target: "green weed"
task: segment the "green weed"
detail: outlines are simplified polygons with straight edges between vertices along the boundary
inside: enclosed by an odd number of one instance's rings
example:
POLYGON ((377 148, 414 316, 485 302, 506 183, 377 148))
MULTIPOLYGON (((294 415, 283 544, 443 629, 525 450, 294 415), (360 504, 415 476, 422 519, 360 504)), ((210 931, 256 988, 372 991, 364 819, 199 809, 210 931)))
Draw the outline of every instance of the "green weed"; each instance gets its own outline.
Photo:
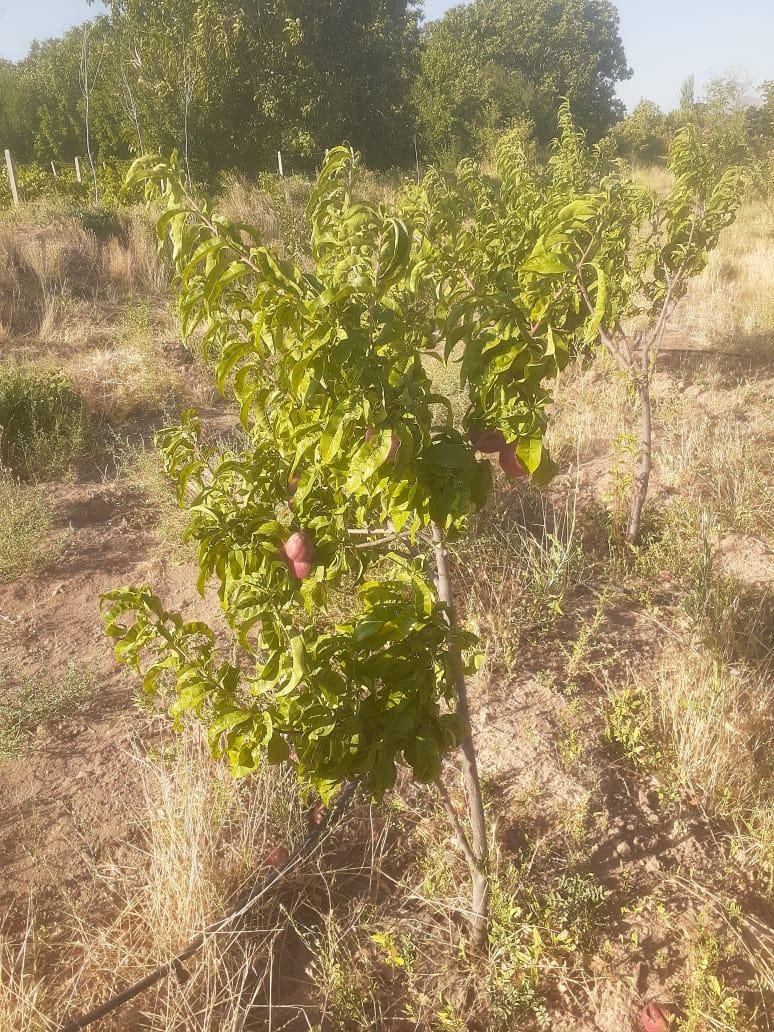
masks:
POLYGON ((0 370, 0 464, 24 480, 59 478, 79 462, 95 443, 95 429, 79 396, 60 374, 21 366, 10 366, 0 370))
POLYGON ((7 671, 0 671, 0 760, 12 757, 22 749, 26 738, 40 726, 52 720, 61 719, 77 711, 83 703, 95 690, 96 680, 92 673, 71 663, 62 675, 46 674, 40 671, 33 675, 26 675, 16 684, 12 683, 7 671))
POLYGON ((617 746, 624 758, 636 768, 650 770, 657 764, 660 754, 656 743, 655 724, 651 699, 647 691, 640 685, 634 684, 623 688, 611 691, 608 696, 608 704, 605 716, 605 738, 617 746))
POLYGON ((7 583, 27 574, 33 573, 43 568, 56 558, 59 552, 59 541, 53 537, 53 514, 42 489, 34 486, 20 484, 9 478, 0 476, 0 583, 7 583))
POLYGON ((703 1032, 709 1028, 723 1032, 743 1032, 751 1027, 740 1000, 731 993, 723 982, 720 970, 723 961, 729 959, 728 951, 714 934, 701 927, 695 939, 691 942, 688 961, 688 976, 684 983, 682 1004, 684 1012, 677 1026, 684 1032, 703 1032))

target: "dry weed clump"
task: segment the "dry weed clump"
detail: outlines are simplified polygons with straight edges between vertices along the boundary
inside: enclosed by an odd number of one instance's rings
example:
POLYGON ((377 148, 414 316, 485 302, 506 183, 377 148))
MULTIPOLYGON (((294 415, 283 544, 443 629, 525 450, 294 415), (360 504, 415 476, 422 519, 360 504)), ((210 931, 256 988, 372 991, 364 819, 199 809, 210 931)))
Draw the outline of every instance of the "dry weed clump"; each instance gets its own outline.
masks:
POLYGON ((279 238, 281 226, 272 194, 277 188, 273 183, 273 179, 260 182, 230 171, 221 177, 216 209, 234 221, 247 223, 256 227, 266 242, 274 242, 279 238))
POLYGON ((604 356, 600 355, 585 369, 578 366, 569 366, 559 377, 555 390, 555 403, 547 438, 555 459, 563 466, 590 463, 608 456, 613 442, 630 431, 634 418, 634 412, 625 382, 619 373, 611 369, 604 356))
POLYGON ((555 622, 570 591, 584 580, 588 573, 576 524, 576 495, 570 494, 560 508, 539 492, 517 493, 504 487, 499 489, 485 510, 476 517, 472 533, 464 543, 455 547, 455 556, 467 621, 484 643, 488 660, 481 676, 491 674, 493 668, 513 670, 525 639, 539 629, 543 631, 555 622))
MULTIPOLYGON (((171 957, 204 926, 224 912, 230 900, 256 876, 270 871, 263 859, 274 845, 301 837, 304 828, 293 774, 266 767, 247 783, 236 783, 222 766, 214 765, 205 744, 187 733, 157 755, 125 756, 126 763, 139 766, 142 789, 133 822, 140 836, 131 861, 125 865, 95 863, 92 873, 94 894, 112 901, 112 920, 99 919, 97 907, 72 906, 62 918, 55 942, 40 934, 33 907, 28 926, 19 943, 0 937, 0 1027, 9 1032, 53 1032, 65 1017, 85 1012, 171 957)), ((275 896, 245 921, 209 940, 205 948, 186 963, 188 978, 180 982, 173 978, 163 982, 101 1026, 107 1029, 131 1027, 151 1032, 238 1032, 259 1001, 265 1002, 272 944, 284 930, 275 896)))
POLYGON ((34 335, 44 340, 56 340, 61 331, 61 315, 76 303, 86 300, 114 302, 134 297, 162 297, 169 282, 169 272, 157 255, 155 238, 148 213, 141 211, 110 220, 108 226, 98 233, 88 226, 86 215, 61 215, 41 224, 9 220, 0 220, 0 340, 14 335, 34 335))
POLYGON ((170 275, 168 268, 159 259, 156 240, 151 220, 145 210, 133 211, 123 221, 122 234, 108 236, 101 245, 100 252, 101 269, 104 280, 121 295, 144 297, 162 296, 169 285, 170 275))
POLYGON ((99 413, 114 422, 121 422, 138 412, 168 409, 176 404, 183 391, 183 379, 180 371, 168 366, 150 341, 144 342, 118 342, 112 346, 96 348, 70 362, 67 368, 70 376, 83 396, 90 410, 99 413))
POLYGON ((771 537, 774 533, 774 496, 771 490, 771 480, 774 469, 774 436, 772 426, 774 399, 763 396, 757 385, 747 383, 728 390, 699 389, 668 393, 662 390, 658 405, 658 417, 661 428, 658 440, 656 460, 657 481, 662 490, 700 503, 714 512, 727 528, 771 537))
POLYGON ((43 986, 36 976, 37 956, 39 951, 34 924, 31 916, 19 943, 5 938, 0 931, 0 1028, 9 1032, 46 1032, 53 1027, 43 1009, 43 986))
POLYGON ((299 176, 289 176, 282 178, 267 174, 262 175, 257 182, 235 173, 229 173, 222 176, 220 192, 215 202, 216 209, 230 218, 256 227, 264 241, 277 247, 294 260, 301 261, 307 256, 309 232, 306 217, 306 208, 311 190, 311 182, 299 176))
POLYGON ((774 745, 774 687, 766 672, 759 673, 728 663, 699 649, 689 649, 663 664, 655 673, 653 685, 657 721, 669 745, 676 781, 688 796, 703 800, 717 809, 732 808, 747 813, 758 805, 765 790, 763 761, 774 745))
POLYGON ((55 331, 63 299, 72 294, 82 295, 91 293, 95 288, 99 272, 97 239, 75 222, 70 222, 47 228, 19 226, 13 223, 0 223, 0 333, 6 340, 14 334, 35 334, 44 338, 55 331))

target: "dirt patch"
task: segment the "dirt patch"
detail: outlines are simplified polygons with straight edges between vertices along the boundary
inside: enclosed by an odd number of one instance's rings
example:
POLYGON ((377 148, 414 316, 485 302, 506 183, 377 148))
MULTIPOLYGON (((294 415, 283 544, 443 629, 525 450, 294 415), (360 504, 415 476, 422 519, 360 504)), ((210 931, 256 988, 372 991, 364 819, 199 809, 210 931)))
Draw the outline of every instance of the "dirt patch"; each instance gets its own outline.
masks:
POLYGON ((774 549, 762 539, 742 534, 727 534, 719 541, 715 555, 719 568, 725 575, 751 587, 770 589, 774 589, 774 549))
MULTIPOLYGON (((138 791, 135 779, 126 772, 138 769, 126 759, 139 740, 153 740, 153 719, 139 712, 131 701, 137 685, 116 666, 110 643, 103 634, 99 606, 99 594, 126 583, 151 583, 169 606, 188 611, 196 604, 193 567, 175 563, 153 532, 153 509, 133 491, 90 482, 76 485, 52 485, 49 492, 56 514, 55 533, 64 537, 63 557, 46 572, 0 587, 0 665, 9 691, 23 678, 46 680, 76 664, 96 683, 77 715, 43 725, 24 738, 19 755, 0 766, 0 792, 6 801, 0 820, 0 852, 3 876, 0 885, 0 907, 21 919, 31 894, 53 915, 62 892, 73 898, 93 895, 94 864, 108 856, 119 865, 132 832, 132 800, 138 791)), ((198 604, 214 618, 218 604, 212 599, 198 604)))

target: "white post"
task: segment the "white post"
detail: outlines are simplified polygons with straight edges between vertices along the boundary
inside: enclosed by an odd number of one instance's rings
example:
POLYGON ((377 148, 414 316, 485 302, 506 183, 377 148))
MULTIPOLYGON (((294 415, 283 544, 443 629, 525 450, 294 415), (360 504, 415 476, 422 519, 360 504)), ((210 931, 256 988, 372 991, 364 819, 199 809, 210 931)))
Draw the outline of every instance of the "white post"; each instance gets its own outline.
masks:
POLYGON ((5 149, 5 157, 9 180, 11 192, 15 206, 19 206, 19 198, 17 185, 12 157, 9 149, 5 149))
POLYGON ((75 157, 75 165, 76 177, 78 184, 82 183, 82 177, 80 161, 79 157, 75 157))
POLYGON ((58 179, 58 175, 57 173, 55 164, 53 160, 52 160, 50 164, 51 164, 52 172, 55 179, 58 179))
POLYGON ((277 155, 279 176, 284 178, 284 170, 283 163, 282 154, 280 150, 278 150, 277 155))

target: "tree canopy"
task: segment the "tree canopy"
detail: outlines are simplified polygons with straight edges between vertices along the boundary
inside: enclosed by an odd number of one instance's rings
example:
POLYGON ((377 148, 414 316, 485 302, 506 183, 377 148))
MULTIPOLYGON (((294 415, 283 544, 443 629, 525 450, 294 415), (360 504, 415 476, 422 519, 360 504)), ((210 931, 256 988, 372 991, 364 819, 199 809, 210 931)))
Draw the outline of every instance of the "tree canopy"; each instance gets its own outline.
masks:
POLYGON ((480 148, 504 130, 525 119, 533 125, 537 141, 547 143, 553 136, 558 105, 562 98, 569 100, 578 124, 595 138, 603 135, 624 112, 615 95, 616 83, 631 76, 620 37, 617 9, 609 0, 474 0, 469 5, 454 7, 427 28, 421 59, 421 68, 414 92, 414 103, 423 143, 436 155, 448 153, 456 157, 480 148))
POLYGON ((297 0, 275 0, 249 5, 233 0, 104 0, 108 15, 69 31, 61 38, 34 45, 23 62, 0 65, 0 134, 21 161, 64 159, 82 151, 85 114, 82 70, 85 46, 91 63, 91 113, 97 150, 101 157, 178 149, 201 172, 234 167, 253 172, 273 161, 278 148, 299 165, 316 164, 326 149, 346 140, 362 151, 371 166, 399 165, 409 155, 414 135, 408 94, 416 72, 419 43, 418 7, 410 0, 318 0, 313 5, 297 0))

